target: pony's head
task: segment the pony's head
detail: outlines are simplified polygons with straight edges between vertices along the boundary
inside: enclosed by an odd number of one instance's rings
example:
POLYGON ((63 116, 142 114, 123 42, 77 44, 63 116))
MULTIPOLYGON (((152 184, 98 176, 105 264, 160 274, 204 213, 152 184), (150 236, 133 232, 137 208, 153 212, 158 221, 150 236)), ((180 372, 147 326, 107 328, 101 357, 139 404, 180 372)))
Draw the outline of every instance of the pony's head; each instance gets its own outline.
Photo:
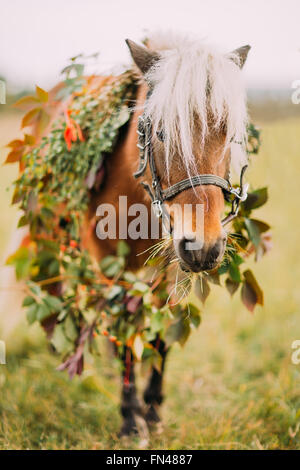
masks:
MULTIPOLYGON (((247 116, 245 94, 240 71, 246 60, 250 46, 244 46, 228 54, 222 54, 211 47, 196 40, 169 37, 167 41, 160 37, 149 40, 146 48, 128 40, 127 42, 132 56, 150 89, 145 105, 144 115, 150 118, 152 125, 152 141, 154 160, 162 188, 166 188, 176 183, 196 175, 211 174, 228 179, 231 165, 237 170, 247 161, 245 149, 247 116)), ((221 221, 224 210, 224 196, 221 188, 214 185, 208 185, 187 188, 168 202, 173 225, 177 226, 176 234, 173 238, 173 248, 182 268, 195 272, 212 269, 223 259, 227 236, 221 221), (201 230, 199 230, 199 214, 202 219, 201 230), (179 208, 181 213, 178 217, 179 208)))

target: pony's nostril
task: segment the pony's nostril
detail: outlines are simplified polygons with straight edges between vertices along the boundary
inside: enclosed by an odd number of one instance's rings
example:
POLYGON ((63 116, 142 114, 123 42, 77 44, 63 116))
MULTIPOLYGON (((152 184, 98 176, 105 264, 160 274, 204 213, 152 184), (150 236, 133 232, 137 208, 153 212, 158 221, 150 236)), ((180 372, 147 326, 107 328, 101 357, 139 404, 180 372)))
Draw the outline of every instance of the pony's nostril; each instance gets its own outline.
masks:
POLYGON ((220 258, 224 252, 225 244, 224 240, 223 239, 219 239, 212 248, 210 248, 207 252, 207 254, 205 260, 205 264, 209 266, 211 266, 216 263, 220 258))
POLYGON ((194 255, 193 250, 189 249, 188 248, 188 243, 192 241, 185 238, 183 238, 179 243, 179 254, 182 259, 189 265, 194 262, 194 255))
POLYGON ((220 237, 213 245, 205 246, 201 249, 189 249, 189 244, 190 240, 186 238, 181 239, 178 246, 179 255, 184 265, 190 269, 195 272, 210 270, 214 268, 219 261, 224 251, 226 237, 220 237))
POLYGON ((221 241, 218 241, 208 252, 207 261, 210 262, 214 262, 217 260, 221 253, 223 244, 221 241))

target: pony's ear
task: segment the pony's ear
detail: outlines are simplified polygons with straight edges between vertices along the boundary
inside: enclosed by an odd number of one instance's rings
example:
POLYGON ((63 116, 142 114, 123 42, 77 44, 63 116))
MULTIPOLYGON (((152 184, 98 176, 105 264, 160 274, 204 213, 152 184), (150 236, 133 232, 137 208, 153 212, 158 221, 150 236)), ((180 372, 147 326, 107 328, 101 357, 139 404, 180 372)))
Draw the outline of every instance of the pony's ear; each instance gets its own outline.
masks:
POLYGON ((250 45, 246 45, 232 51, 232 54, 238 57, 239 58, 238 63, 236 60, 232 59, 241 69, 243 67, 246 61, 248 54, 249 51, 251 47, 250 45))
POLYGON ((151 67, 160 57, 157 53, 137 44, 133 40, 125 39, 126 43, 130 51, 132 57, 135 63, 144 75, 147 73, 151 67))

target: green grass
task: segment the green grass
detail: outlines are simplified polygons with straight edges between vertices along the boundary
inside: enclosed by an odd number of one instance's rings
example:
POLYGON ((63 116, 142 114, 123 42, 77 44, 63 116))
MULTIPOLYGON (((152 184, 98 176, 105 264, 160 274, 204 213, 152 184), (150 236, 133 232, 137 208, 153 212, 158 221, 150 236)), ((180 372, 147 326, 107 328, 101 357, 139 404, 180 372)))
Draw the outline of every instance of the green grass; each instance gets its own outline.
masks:
MULTIPOLYGON (((300 449, 300 367, 291 363, 291 343, 300 337, 300 298, 299 281, 300 275, 299 224, 299 185, 296 181, 300 171, 300 150, 298 141, 300 118, 263 124, 263 145, 260 155, 253 158, 253 166, 250 170, 250 179, 256 185, 268 185, 270 189, 270 201, 257 216, 269 222, 273 226, 274 247, 272 252, 253 268, 265 292, 265 307, 257 309, 254 315, 250 315, 236 297, 232 302, 225 290, 215 286, 203 312, 202 323, 198 331, 194 333, 185 348, 175 347, 169 356, 165 385, 166 399, 162 409, 165 430, 161 436, 152 436, 149 447, 155 449, 300 449)), ((118 406, 120 383, 116 364, 106 354, 89 365, 85 376, 70 382, 66 374, 55 371, 60 359, 49 352, 43 335, 36 326, 30 328, 23 319, 16 331, 7 338, 7 366, 0 366, 0 449, 73 449, 136 448, 139 444, 135 438, 125 444, 117 438, 120 421, 118 406)), ((7 240, 8 227, 0 227, 2 240, 7 240)), ((0 312, 2 317, 10 312, 0 312)), ((9 177, 5 174, 1 181, 9 177)))

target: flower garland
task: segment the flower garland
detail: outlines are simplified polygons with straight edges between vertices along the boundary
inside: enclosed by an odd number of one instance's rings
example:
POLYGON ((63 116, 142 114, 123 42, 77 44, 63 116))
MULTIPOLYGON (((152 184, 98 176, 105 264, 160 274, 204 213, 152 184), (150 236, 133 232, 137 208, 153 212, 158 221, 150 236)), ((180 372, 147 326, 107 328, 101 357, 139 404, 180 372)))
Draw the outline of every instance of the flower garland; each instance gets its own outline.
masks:
MULTIPOLYGON (((83 67, 74 60, 66 70, 68 75, 64 85, 55 98, 64 103, 64 111, 54 124, 50 132, 37 143, 39 138, 48 126, 53 103, 47 92, 37 87, 35 96, 21 98, 15 105, 28 111, 22 122, 22 127, 32 126, 32 135, 25 134, 23 140, 14 140, 7 145, 11 148, 6 163, 20 162, 20 174, 15 184, 13 203, 18 204, 23 213, 18 226, 29 226, 29 234, 18 249, 6 262, 15 266, 17 278, 27 280, 27 294, 24 300, 29 324, 39 321, 46 331, 51 343, 64 359, 59 369, 67 369, 71 377, 82 372, 86 351, 97 352, 97 336, 108 337, 121 354, 125 346, 130 347, 137 360, 148 360, 159 368, 161 360, 159 353, 152 343, 158 333, 169 346, 176 341, 183 345, 193 328, 198 328, 201 319, 199 308, 188 301, 182 302, 174 301, 173 273, 159 268, 160 258, 150 257, 146 267, 136 274, 125 269, 130 247, 120 240, 115 255, 107 256, 98 264, 80 246, 80 227, 89 202, 90 190, 100 188, 104 173, 104 161, 114 150, 120 130, 130 119, 130 109, 136 97, 137 81, 131 70, 117 77, 109 77, 105 85, 87 88, 93 77, 83 79, 83 67), (158 307, 153 300, 153 296, 160 301, 158 307), (75 78, 70 78, 71 70, 75 71, 75 78)), ((256 260, 270 248, 269 226, 264 222, 251 218, 251 212, 267 202, 267 187, 251 191, 247 200, 241 204, 239 215, 233 223, 234 235, 229 237, 226 257, 220 268, 214 272, 199 274, 194 282, 195 293, 204 304, 210 290, 210 283, 220 284, 220 279, 225 278, 225 286, 232 296, 240 287, 242 301, 251 312, 257 303, 263 305, 263 294, 251 270, 241 271, 241 267, 247 257, 254 253, 256 260)), ((251 124, 248 130, 248 154, 257 154, 260 142, 259 131, 251 124)), ((175 284, 186 293, 191 289, 191 278, 184 278, 175 284)))

